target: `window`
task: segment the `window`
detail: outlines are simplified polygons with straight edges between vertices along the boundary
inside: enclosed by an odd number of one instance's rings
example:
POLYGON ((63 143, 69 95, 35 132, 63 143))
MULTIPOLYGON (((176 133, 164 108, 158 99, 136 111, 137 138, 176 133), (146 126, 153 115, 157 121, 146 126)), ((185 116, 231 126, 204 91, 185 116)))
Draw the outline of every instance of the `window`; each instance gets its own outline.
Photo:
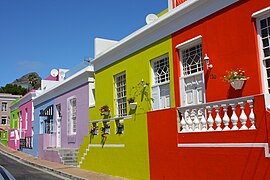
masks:
POLYGON ((72 97, 68 99, 68 135, 74 135, 76 134, 77 120, 77 101, 75 97, 72 97))
POLYGON ((124 73, 122 73, 115 76, 115 81, 116 99, 116 103, 117 111, 116 113, 118 117, 126 116, 127 114, 127 110, 126 93, 126 74, 124 73))
POLYGON ((3 116, 2 118, 1 116, 1 124, 3 125, 7 125, 7 117, 3 116))
POLYGON ((181 51, 182 56, 181 59, 182 61, 183 75, 188 75, 193 74, 197 72, 203 71, 202 51, 202 43, 195 45, 191 47, 185 49, 181 51))
POLYGON ((5 112, 7 111, 7 102, 2 102, 2 111, 5 112))
POLYGON ((152 92, 153 104, 153 109, 155 110, 159 109, 168 108, 170 107, 170 77, 169 58, 167 54, 156 59, 151 61, 152 66, 153 80, 152 92))
POLYGON ((29 109, 25 108, 25 130, 29 129, 28 128, 28 110, 29 109))
POLYGON ((260 35, 261 47, 263 64, 265 69, 266 84, 267 92, 270 93, 270 14, 268 14, 268 15, 262 18, 260 18, 259 23, 260 32, 259 30, 260 35))

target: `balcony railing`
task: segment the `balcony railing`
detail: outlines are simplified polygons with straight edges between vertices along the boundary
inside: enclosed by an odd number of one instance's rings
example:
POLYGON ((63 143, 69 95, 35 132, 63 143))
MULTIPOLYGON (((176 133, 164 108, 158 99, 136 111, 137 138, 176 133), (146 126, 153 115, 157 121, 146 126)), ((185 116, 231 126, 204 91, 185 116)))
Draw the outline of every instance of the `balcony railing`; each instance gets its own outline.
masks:
POLYGON ((178 124, 178 129, 180 133, 189 132, 195 132, 218 131, 241 130, 249 130, 256 129, 255 122, 255 115, 253 109, 254 97, 246 97, 240 98, 227 100, 195 105, 178 108, 179 116, 180 116, 178 124))

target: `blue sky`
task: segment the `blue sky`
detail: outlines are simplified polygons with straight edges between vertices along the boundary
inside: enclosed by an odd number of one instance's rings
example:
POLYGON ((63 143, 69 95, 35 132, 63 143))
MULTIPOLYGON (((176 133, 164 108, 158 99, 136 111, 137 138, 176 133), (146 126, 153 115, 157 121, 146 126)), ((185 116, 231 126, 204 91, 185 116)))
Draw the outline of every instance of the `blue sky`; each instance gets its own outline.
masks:
POLYGON ((145 17, 151 13, 157 14, 167 8, 167 0, 135 0, 131 1, 121 0, 59 0, 0 0, 0 59, 1 65, 0 78, 0 86, 10 83, 14 80, 30 72, 36 72, 43 78, 47 78, 52 68, 71 68, 82 62, 85 58, 94 56, 94 38, 98 37, 115 40, 119 40, 145 25, 145 17))

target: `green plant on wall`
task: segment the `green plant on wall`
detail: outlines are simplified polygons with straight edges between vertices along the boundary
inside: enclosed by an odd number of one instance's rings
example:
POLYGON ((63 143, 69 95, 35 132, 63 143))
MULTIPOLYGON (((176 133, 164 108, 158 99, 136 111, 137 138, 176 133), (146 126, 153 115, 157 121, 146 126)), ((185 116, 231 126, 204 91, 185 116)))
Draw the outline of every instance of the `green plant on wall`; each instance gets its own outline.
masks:
POLYGON ((139 105, 138 107, 142 110, 143 110, 147 111, 152 109, 152 104, 153 98, 151 98, 150 87, 149 83, 145 82, 142 78, 141 82, 140 82, 131 88, 130 93, 130 97, 134 97, 134 100, 136 101, 144 102, 144 100, 147 104, 147 109, 145 110, 143 106, 139 105))

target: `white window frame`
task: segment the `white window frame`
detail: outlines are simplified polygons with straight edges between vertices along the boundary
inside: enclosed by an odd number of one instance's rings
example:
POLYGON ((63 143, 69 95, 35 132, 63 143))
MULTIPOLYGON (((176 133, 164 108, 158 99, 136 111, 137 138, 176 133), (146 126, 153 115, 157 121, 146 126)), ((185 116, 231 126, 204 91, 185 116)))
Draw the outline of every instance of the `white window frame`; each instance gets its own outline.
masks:
POLYGON ((171 100, 170 95, 171 97, 170 86, 170 80, 171 76, 170 71, 170 66, 169 55, 167 54, 165 54, 161 56, 152 60, 151 61, 152 79, 152 98, 154 99, 152 103, 152 109, 155 110, 170 108, 171 106, 171 100), (168 80, 165 80, 165 82, 156 82, 156 77, 155 73, 154 64, 159 61, 163 60, 166 59, 168 60, 168 80), (165 86, 163 85, 168 85, 169 92, 169 96, 161 99, 161 93, 160 91, 162 86, 165 86), (165 105, 162 108, 162 104, 165 105), (165 102, 161 103, 161 101, 163 101, 165 102))
POLYGON ((8 107, 8 103, 6 102, 2 102, 1 105, 1 111, 3 112, 7 112, 8 107), (5 104, 5 109, 2 108, 4 108, 3 104, 5 104))
POLYGON ((68 119, 67 124, 67 134, 68 136, 75 135, 76 135, 77 131, 77 109, 78 103, 77 98, 76 96, 72 96, 67 99, 67 116, 68 114, 67 121, 68 119), (75 107, 71 107, 71 101, 74 100, 74 98, 76 102, 75 107))
MULTIPOLYGON (((265 63, 266 60, 270 61, 270 56, 265 58, 264 56, 262 40, 261 35, 261 30, 260 21, 268 17, 270 17, 270 6, 266 8, 256 12, 252 14, 252 17, 255 18, 256 22, 257 33, 258 45, 260 58, 260 62, 262 81, 262 85, 263 93, 268 95, 269 100, 266 101, 266 103, 270 100, 269 92, 270 88, 270 84, 268 84, 267 76, 267 72, 266 68, 265 63)), ((269 106, 270 104, 270 103, 269 103, 265 105, 269 106)))
MULTIPOLYGON (((185 76, 183 71, 182 56, 183 58, 182 51, 184 50, 195 46, 199 44, 203 45, 202 44, 202 35, 199 35, 195 37, 177 45, 175 48, 178 49, 179 53, 180 67, 181 71, 179 82, 180 80, 180 92, 181 102, 181 106, 184 106, 186 103, 183 97, 184 97, 185 90, 184 85, 184 78, 188 78, 187 77, 201 74, 202 78, 203 84, 205 84, 204 70, 204 66, 202 63, 202 70, 198 72, 193 73, 186 75, 185 76)), ((202 92, 203 90, 202 101, 205 102, 206 100, 205 87, 203 87, 202 92)), ((203 46, 202 48, 202 59, 203 57, 203 46)), ((203 59, 202 60, 203 62, 203 59)))
POLYGON ((28 108, 25 108, 25 130, 29 129, 28 128, 28 108))
POLYGON ((120 73, 114 76, 115 88, 116 107, 116 116, 118 117, 122 117, 127 115, 127 110, 126 93, 126 72, 121 72, 123 73, 120 73), (120 97, 118 97, 118 93, 117 78, 122 77, 120 76, 124 76, 125 75, 124 83, 125 83, 122 87, 124 86, 124 91, 122 93, 124 94, 120 97), (119 109, 119 106, 121 106, 121 109, 119 109))

